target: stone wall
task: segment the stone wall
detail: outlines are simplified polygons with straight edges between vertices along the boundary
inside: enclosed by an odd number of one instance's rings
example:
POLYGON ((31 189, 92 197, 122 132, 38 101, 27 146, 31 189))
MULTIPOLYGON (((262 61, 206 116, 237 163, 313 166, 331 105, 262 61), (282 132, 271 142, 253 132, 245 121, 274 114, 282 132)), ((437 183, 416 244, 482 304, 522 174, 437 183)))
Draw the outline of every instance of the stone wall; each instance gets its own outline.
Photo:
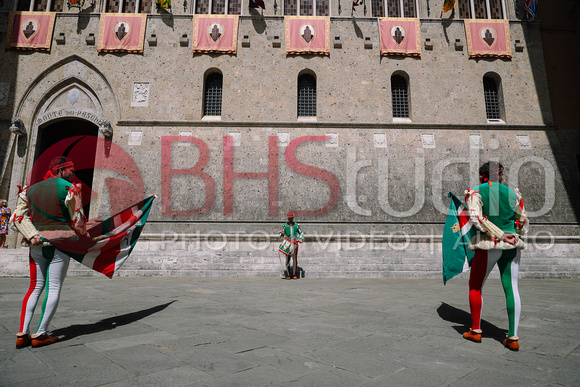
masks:
MULTIPOLYGON (((101 118, 110 121, 113 132, 112 141, 135 161, 135 168, 125 165, 122 173, 141 177, 146 195, 158 194, 138 252, 134 272, 164 273, 173 257, 189 254, 160 247, 160 243, 189 244, 199 240, 219 245, 226 234, 223 252, 261 258, 250 263, 250 272, 271 271, 270 266, 259 266, 276 252, 274 241, 265 251, 235 244, 230 238, 247 240, 249 234, 274 235, 288 210, 296 212, 310 239, 328 241, 327 250, 315 249, 304 253, 307 260, 323 255, 330 261, 345 257, 337 245, 345 235, 382 236, 376 243, 387 248, 384 252, 352 251, 347 258, 357 260, 348 271, 387 273, 404 256, 428 261, 431 266, 414 266, 413 270, 433 272, 433 245, 438 247, 450 191, 460 195, 467 188, 477 185, 477 167, 486 160, 500 160, 506 167, 507 184, 521 188, 533 226, 531 237, 557 240, 562 248, 553 250, 560 259, 570 259, 578 232, 578 202, 571 190, 577 185, 560 156, 562 147, 554 133, 539 32, 535 26, 512 20, 510 24, 513 59, 468 59, 467 46, 457 50, 456 39, 466 40, 463 21, 421 18, 421 41, 430 38, 434 49, 423 48, 421 58, 380 57, 377 19, 331 17, 330 38, 340 37, 342 48, 332 48, 329 56, 286 56, 283 18, 270 15, 240 16, 239 37, 248 36, 249 46, 239 44, 236 55, 198 54, 191 53, 192 16, 178 13, 148 16, 146 37, 156 34, 157 44, 146 43, 143 54, 97 53, 95 45, 86 44, 90 33, 98 39, 99 14, 62 13, 56 17, 55 36, 65 33, 65 44, 53 43, 51 53, 4 51, 0 42, 2 62, 11 64, 0 80, 11 82, 9 104, 0 107, 0 121, 6 126, 15 115, 23 119, 28 133, 24 139, 0 131, 4 196, 15 204, 16 184, 23 184, 34 160, 39 131, 62 120, 81 119, 99 125, 101 118), (222 119, 210 121, 202 116, 204 76, 215 69, 223 74, 222 119), (487 124, 482 79, 489 72, 500 76, 505 111, 502 124, 487 124), (317 118, 297 119, 297 77, 304 70, 315 74, 317 85, 317 118), (411 119, 392 119, 390 76, 403 73, 409 80, 411 119), (410 247, 396 252, 388 250, 390 238, 409 238, 410 247), (134 103, 135 83, 148 86, 147 98, 134 103), (80 92, 79 102, 71 103, 67 93, 74 89, 80 92), (514 41, 524 42, 524 51, 513 51, 514 41), (187 47, 179 43, 184 33, 190 38, 187 47), (275 35, 281 38, 281 47, 273 45, 275 35), (375 269, 359 269, 367 264, 375 269)), ((122 192, 115 191, 109 196, 106 181, 114 175, 99 169, 92 182, 100 197, 90 206, 92 215, 108 216, 122 192)), ((174 267, 173 272, 202 269, 204 264, 227 271, 229 261, 219 265, 222 254, 201 243, 190 266, 174 267)), ((104 148, 98 157, 109 157, 104 148)), ((232 272, 242 270, 231 263, 232 272)), ((5 21, 0 30, 5 36, 5 21)))

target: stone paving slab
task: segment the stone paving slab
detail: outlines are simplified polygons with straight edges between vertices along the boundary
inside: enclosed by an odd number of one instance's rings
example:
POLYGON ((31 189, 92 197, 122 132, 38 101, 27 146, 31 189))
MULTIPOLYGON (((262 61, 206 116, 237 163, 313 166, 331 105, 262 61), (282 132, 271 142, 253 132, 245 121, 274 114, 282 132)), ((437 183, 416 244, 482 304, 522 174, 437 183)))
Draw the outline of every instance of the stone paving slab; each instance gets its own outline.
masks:
MULTIPOLYGON (((59 308, 50 327, 63 340, 47 347, 15 350, 14 345, 22 299, 28 286, 25 278, 3 278, 0 282, 0 386, 192 386, 543 386, 580 386, 580 338, 574 333, 580 331, 580 281, 573 279, 520 279, 522 314, 520 327, 521 349, 518 353, 506 350, 501 343, 507 327, 504 295, 499 280, 490 279, 484 288, 483 343, 477 344, 464 340, 461 335, 470 326, 466 278, 453 279, 445 287, 439 279, 337 279, 308 278, 291 281, 265 277, 243 278, 116 277, 112 280, 101 277, 72 277, 66 279, 59 308)), ((39 310, 31 326, 38 323, 39 310)))

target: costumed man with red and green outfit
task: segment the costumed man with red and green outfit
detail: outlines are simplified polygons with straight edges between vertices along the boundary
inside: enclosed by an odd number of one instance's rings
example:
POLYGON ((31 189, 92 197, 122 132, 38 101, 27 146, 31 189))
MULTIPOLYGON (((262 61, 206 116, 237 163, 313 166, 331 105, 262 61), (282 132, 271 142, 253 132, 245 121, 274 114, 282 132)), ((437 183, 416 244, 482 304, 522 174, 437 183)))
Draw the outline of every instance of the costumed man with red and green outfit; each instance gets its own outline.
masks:
POLYGON ((505 295, 509 322, 509 329, 506 338, 503 343, 506 348, 515 351, 519 350, 518 328, 521 309, 521 305, 518 287, 518 276, 521 251, 525 246, 520 236, 527 232, 528 221, 522 197, 519 191, 502 184, 503 178, 503 166, 496 162, 487 162, 481 166, 479 172, 481 181, 481 185, 466 191, 466 204, 468 208, 471 222, 480 232, 473 237, 469 245, 469 249, 475 252, 471 266, 469 285, 469 300, 472 324, 471 329, 463 334, 464 338, 476 342, 481 342, 482 332, 480 325, 482 305, 482 288, 490 272, 497 262, 505 295))
POLYGON ((30 245, 29 263, 30 267, 30 285, 23 301, 19 333, 17 335, 16 348, 23 348, 29 345, 38 347, 54 343, 58 340, 58 336, 51 336, 47 333, 50 322, 56 311, 59 301, 61 289, 71 257, 48 243, 47 239, 58 237, 85 236, 86 220, 83 213, 80 186, 72 182, 75 170, 74 165, 71 160, 65 157, 60 157, 53 160, 43 181, 22 189, 18 196, 17 207, 13 215, 13 224, 24 237, 25 241, 30 245), (36 333, 31 335, 29 326, 41 293, 46 288, 39 325, 36 333))
POLYGON ((280 234, 284 239, 279 248, 279 252, 285 255, 286 279, 298 279, 298 267, 297 263, 298 249, 298 244, 303 242, 303 233, 299 224, 294 222, 294 214, 291 212, 287 214, 288 221, 283 224, 280 234), (293 270, 290 269, 290 260, 293 259, 293 270))

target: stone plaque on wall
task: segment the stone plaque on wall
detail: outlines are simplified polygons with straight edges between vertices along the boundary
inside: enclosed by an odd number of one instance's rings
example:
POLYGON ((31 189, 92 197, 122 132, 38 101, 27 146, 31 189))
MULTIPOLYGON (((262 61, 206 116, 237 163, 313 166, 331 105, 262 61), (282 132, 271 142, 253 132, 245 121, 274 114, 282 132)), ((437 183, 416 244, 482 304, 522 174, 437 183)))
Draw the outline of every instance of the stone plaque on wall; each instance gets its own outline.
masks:
POLYGON ((288 145, 290 141, 290 133, 288 132, 280 132, 277 134, 278 138, 278 146, 280 147, 284 147, 288 145))
POLYGON ((326 147, 338 147, 339 137, 338 138, 338 133, 327 133, 324 135, 329 136, 330 136, 330 139, 326 141, 326 147))
POLYGON ((143 134, 141 131, 131 131, 130 134, 128 142, 128 145, 133 146, 139 146, 142 144, 142 140, 143 134))
POLYGON ((529 135, 517 135, 517 141, 520 149, 531 149, 532 147, 529 135))
POLYGON ((148 106, 149 92, 150 85, 149 82, 133 82, 133 88, 131 106, 136 107, 144 107, 148 106))
POLYGON ((373 138, 374 140, 374 147, 377 148, 387 148, 387 142, 386 133, 375 133, 373 138))
POLYGON ((436 148, 435 143, 435 136, 432 134, 421 134, 421 139, 423 148, 436 148))
POLYGON ((483 149, 483 144, 482 139, 480 134, 470 134, 469 137, 470 148, 473 149, 483 149))
POLYGON ((191 146, 191 142, 189 142, 189 140, 192 136, 192 132, 190 131, 180 131, 179 133, 180 141, 178 142, 178 146, 183 146, 188 147, 186 146, 191 146))

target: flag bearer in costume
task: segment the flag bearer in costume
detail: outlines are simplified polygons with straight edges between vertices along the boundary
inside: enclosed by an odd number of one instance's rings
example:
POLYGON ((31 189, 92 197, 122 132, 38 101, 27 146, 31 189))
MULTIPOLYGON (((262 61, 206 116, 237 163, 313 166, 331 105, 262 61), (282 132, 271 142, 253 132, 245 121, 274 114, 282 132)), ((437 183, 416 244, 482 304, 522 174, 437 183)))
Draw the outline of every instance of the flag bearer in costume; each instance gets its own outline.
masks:
POLYGON ((13 216, 14 225, 30 245, 29 263, 30 267, 30 287, 23 300, 19 333, 17 335, 16 348, 22 348, 28 346, 38 347, 54 343, 59 339, 47 333, 50 322, 58 306, 61 288, 68 268, 70 257, 47 242, 46 239, 57 236, 85 236, 85 220, 82 208, 80 186, 72 183, 74 175, 74 165, 67 157, 59 157, 52 161, 44 181, 25 188, 19 193, 17 206, 13 216), (31 335, 29 326, 40 295, 44 289, 46 289, 39 325, 36 333, 31 335))
POLYGON ((279 252, 283 254, 286 259, 285 263, 287 279, 298 279, 298 273, 297 259, 298 253, 298 244, 303 242, 303 233, 299 224, 294 222, 294 214, 290 212, 287 215, 288 221, 283 224, 280 234, 284 239, 279 248, 279 252), (293 259, 293 270, 290 272, 290 259, 293 259))
POLYGON ((473 224, 480 232, 473 237, 469 245, 469 249, 475 252, 472 262, 469 283, 469 299, 472 324, 471 329, 463 334, 464 338, 476 342, 481 342, 482 331, 480 327, 482 304, 482 288, 490 272, 497 263, 500 272, 501 280, 505 295, 509 322, 509 328, 507 337, 502 344, 509 349, 515 351, 519 350, 518 335, 518 329, 521 307, 518 289, 518 274, 521 251, 524 247, 524 242, 519 236, 527 232, 528 223, 522 197, 518 190, 510 188, 502 184, 503 176, 503 166, 496 162, 487 162, 481 166, 479 172, 481 181, 481 185, 466 191, 466 204, 469 210, 470 219, 473 224))

